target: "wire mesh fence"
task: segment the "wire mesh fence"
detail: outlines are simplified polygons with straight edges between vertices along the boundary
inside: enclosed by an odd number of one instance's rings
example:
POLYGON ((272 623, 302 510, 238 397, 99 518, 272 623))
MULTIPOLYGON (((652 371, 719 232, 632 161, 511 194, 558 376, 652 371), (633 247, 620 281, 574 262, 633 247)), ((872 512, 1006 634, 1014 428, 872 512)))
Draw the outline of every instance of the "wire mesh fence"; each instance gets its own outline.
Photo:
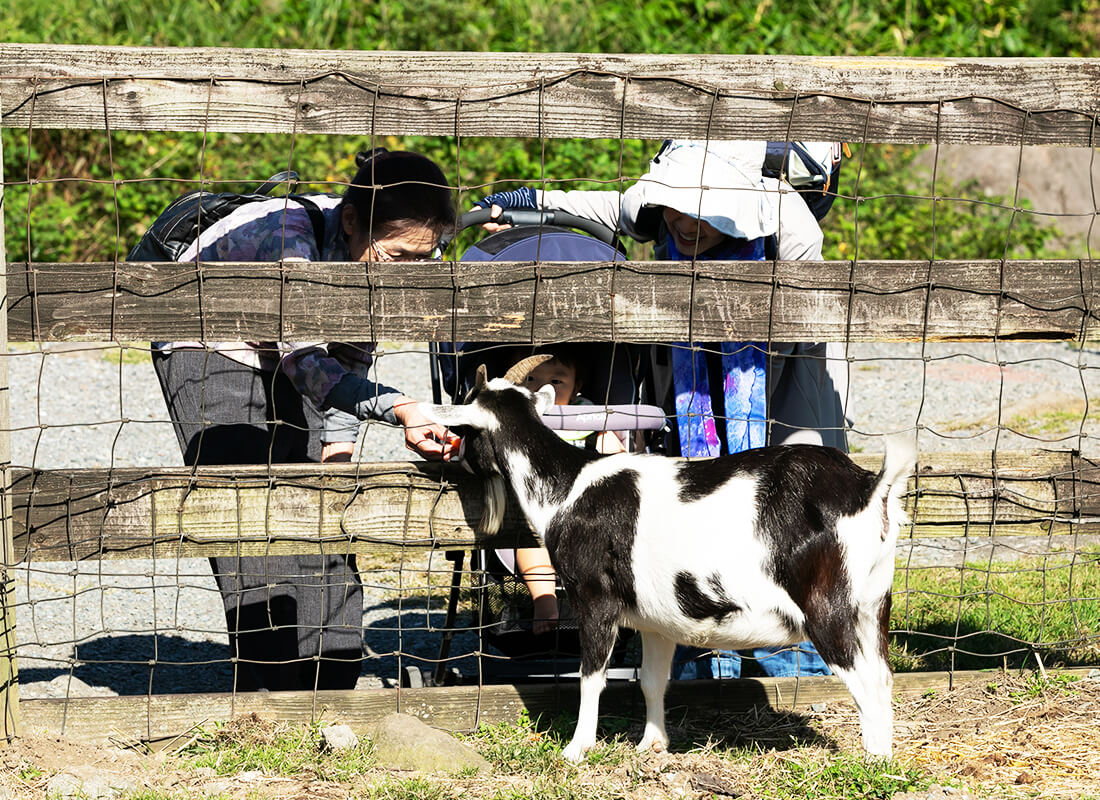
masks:
MULTIPOLYGON (((676 365, 689 364, 689 395, 710 402, 718 453, 733 450, 724 426, 740 421, 718 376, 735 353, 758 352, 766 381, 801 364, 838 413, 804 426, 847 447, 862 465, 877 470, 884 434, 909 431, 917 437, 922 461, 905 500, 914 522, 898 545, 890 648, 900 671, 1100 662, 1100 544, 1095 523, 1097 362, 1092 251, 1098 239, 1095 64, 1035 61, 1022 78, 998 62, 964 63, 914 86, 880 68, 889 91, 840 65, 778 62, 764 89, 753 59, 703 64, 711 82, 682 78, 688 61, 634 59, 605 70, 545 64, 536 72, 473 60, 489 81, 454 76, 458 59, 395 60, 382 81, 304 61, 305 78, 273 77, 265 66, 224 66, 226 78, 182 52, 178 69, 153 65, 154 52, 119 48, 103 63, 73 48, 56 50, 63 67, 31 69, 32 47, 0 62, 7 281, 13 550, 8 559, 21 698, 414 686, 428 682, 471 686, 549 678, 574 671, 567 608, 555 631, 532 637, 532 608, 503 608, 500 597, 525 593, 480 569, 489 550, 509 550, 526 528, 514 513, 497 541, 478 540, 481 485, 455 468, 410 464, 401 427, 371 418, 357 425, 351 463, 318 461, 320 416, 277 414, 257 450, 240 430, 217 432, 226 452, 200 466, 177 435, 181 422, 202 426, 207 408, 171 416, 174 389, 157 379, 158 341, 195 340, 191 352, 207 363, 225 357, 224 341, 274 351, 265 341, 371 341, 370 378, 420 401, 448 394, 446 348, 456 341, 485 347, 472 361, 512 361, 524 347, 585 343, 580 368, 618 363, 628 392, 613 398, 612 377, 589 381, 592 403, 648 401, 663 408, 665 429, 633 440, 633 447, 689 455, 683 419, 700 411, 676 406, 676 365), (168 201, 184 191, 246 192, 286 168, 302 176, 284 187, 342 194, 353 180, 355 152, 380 146, 426 152, 442 169, 462 211, 487 194, 519 187, 613 193, 638 185, 666 136, 717 142, 846 140, 850 145, 823 229, 823 247, 793 258, 672 256, 622 235, 622 253, 576 260, 546 256, 539 227, 535 255, 491 261, 462 260, 490 236, 478 227, 464 232, 439 261, 411 262, 339 257, 248 264, 234 257, 162 265, 126 262, 125 255, 168 201), (503 631, 546 656, 534 665, 512 658, 503 631), (276 439, 309 434, 313 450, 280 450, 276 439), (1044 95, 1037 86, 1051 73, 1062 79, 1044 95)), ((802 427, 770 397, 760 424, 769 444, 802 427)), ((624 635, 612 664, 630 678, 638 647, 624 635)), ((254 390, 269 407, 278 390, 273 369, 260 368, 254 390)), ((802 197, 759 185, 779 213, 802 197)), ((215 377, 188 375, 214 408, 215 377)), ((328 217, 330 240, 341 241, 339 210, 328 217)), ((790 388, 791 404, 807 403, 806 387, 790 388)))

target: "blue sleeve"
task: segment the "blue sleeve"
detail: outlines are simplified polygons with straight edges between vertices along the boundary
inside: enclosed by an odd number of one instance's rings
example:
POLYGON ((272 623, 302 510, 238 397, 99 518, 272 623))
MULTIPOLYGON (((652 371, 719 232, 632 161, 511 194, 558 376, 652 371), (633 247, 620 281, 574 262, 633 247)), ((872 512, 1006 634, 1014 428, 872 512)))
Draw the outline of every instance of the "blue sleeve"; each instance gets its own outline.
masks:
POLYGON ((515 190, 495 193, 487 196, 475 204, 482 208, 488 208, 495 204, 505 209, 522 209, 537 210, 538 206, 535 190, 528 187, 522 187, 515 190))

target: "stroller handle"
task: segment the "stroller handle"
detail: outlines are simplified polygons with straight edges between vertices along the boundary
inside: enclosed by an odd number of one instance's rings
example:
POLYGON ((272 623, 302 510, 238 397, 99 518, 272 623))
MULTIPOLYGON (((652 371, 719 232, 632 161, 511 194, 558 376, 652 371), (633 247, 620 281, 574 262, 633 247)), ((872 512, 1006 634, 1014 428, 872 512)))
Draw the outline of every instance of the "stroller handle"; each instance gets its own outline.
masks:
POLYGON ((605 405, 594 404, 576 406, 556 405, 540 418, 545 425, 554 430, 586 431, 593 430, 599 431, 608 430, 624 431, 629 430, 658 430, 665 426, 666 418, 665 412, 655 405, 639 404, 605 405))
POLYGON ((478 208, 464 213, 459 217, 453 234, 445 234, 440 240, 440 248, 445 250, 458 232, 467 228, 491 222, 518 226, 531 225, 556 225, 580 230, 609 245, 614 246, 616 237, 615 231, 596 221, 557 210, 506 209, 496 218, 491 217, 491 209, 478 208))

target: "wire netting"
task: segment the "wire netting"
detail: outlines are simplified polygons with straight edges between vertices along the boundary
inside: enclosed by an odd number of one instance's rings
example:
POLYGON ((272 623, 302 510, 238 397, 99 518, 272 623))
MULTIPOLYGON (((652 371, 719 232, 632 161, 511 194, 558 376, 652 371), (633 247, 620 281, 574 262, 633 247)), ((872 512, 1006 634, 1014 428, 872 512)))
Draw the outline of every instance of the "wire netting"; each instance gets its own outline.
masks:
MULTIPOLYGON (((531 609, 501 603, 524 589, 487 575, 466 548, 446 545, 446 523, 422 524, 422 512, 460 480, 453 471, 410 473, 401 429, 373 419, 359 425, 351 464, 320 470, 282 462, 273 447, 244 467, 227 455, 215 471, 187 466, 154 369, 161 313, 219 333, 190 351, 221 360, 228 318, 248 330, 308 331, 342 342, 338 312, 309 306, 308 273, 262 281, 227 300, 215 292, 210 263, 189 266, 165 284, 124 258, 167 201, 186 191, 245 191, 285 168, 301 174, 288 188, 340 194, 351 179, 354 152, 378 146, 423 151, 441 164, 463 212, 483 195, 517 187, 620 192, 637 183, 661 143, 654 139, 563 139, 535 130, 526 138, 346 136, 118 131, 107 125, 77 131, 37 128, 33 109, 40 93, 64 93, 70 85, 42 79, 18 107, 28 124, 3 129, 4 212, 11 325, 7 358, 16 550, 10 564, 22 698, 229 691, 246 688, 226 614, 237 613, 237 640, 265 628, 304 642, 325 618, 322 634, 353 641, 336 659, 358 688, 521 680, 571 672, 567 623, 535 643, 534 653, 561 659, 528 668, 501 649, 503 628, 529 635, 531 609), (354 611, 334 622, 322 608, 284 608, 285 586, 318 585, 354 611), (260 568, 259 588, 224 601, 216 579, 260 568), (286 553, 319 550, 326 559, 289 568, 286 553), (159 300, 136 312, 129 299, 144 289, 159 300), (262 610, 247 622, 241 609, 247 600, 262 610)), ((491 347, 600 340, 631 367, 634 391, 646 385, 640 368, 696 353, 713 367, 729 352, 712 334, 715 315, 740 310, 727 329, 753 328, 745 340, 768 358, 805 359, 828 380, 843 421, 831 429, 871 469, 888 433, 914 432, 922 459, 905 500, 915 523, 904 531, 897 553, 890 657, 898 670, 1100 664, 1100 554, 1094 486, 1100 373, 1094 339, 1092 258, 1099 233, 1095 147, 898 145, 852 140, 825 220, 822 258, 843 263, 832 271, 740 263, 714 267, 690 256, 680 268, 683 324, 645 338, 616 311, 614 296, 636 273, 604 263, 575 268, 599 295, 568 305, 539 259, 500 271, 491 285, 461 286, 461 255, 489 234, 466 230, 436 265, 440 285, 490 298, 522 285, 531 312, 521 320, 500 317, 491 347), (866 297, 898 297, 905 319, 859 317, 866 297), (603 337, 586 336, 574 317, 607 299, 603 337), (791 352, 785 343, 798 324, 819 348, 791 352), (907 261, 906 280, 890 284, 887 259, 907 261), (1014 266, 1022 259, 1049 261, 1044 269, 1014 266), (714 297, 735 298, 715 312, 714 297)), ((376 339, 371 376, 416 399, 432 398, 435 346, 478 339, 458 316, 456 301, 431 342, 376 339)), ((360 339, 403 313, 414 320, 439 309, 418 307, 415 290, 386 285, 367 262, 350 290, 361 305, 351 324, 360 339)), ((325 688, 310 651, 275 665, 297 676, 273 688, 325 688)), ((665 403, 668 427, 641 445, 661 452, 676 427, 676 410, 665 403)), ((627 258, 652 262, 652 244, 623 239, 627 258)), ((614 662, 629 672, 638 650, 625 636, 614 662)), ((318 429, 308 417, 271 423, 300 434, 318 429)), ((1025 127, 1051 110, 1016 108, 1025 127)), ((836 97, 865 107, 869 126, 875 99, 836 97)), ((751 104, 759 98, 729 92, 722 102, 751 104)), ((588 398, 598 405, 613 400, 609 389, 588 398)), ((274 393, 273 373, 260 371, 261 383, 274 393)), ((1058 111, 1091 121, 1090 111, 1058 111)))

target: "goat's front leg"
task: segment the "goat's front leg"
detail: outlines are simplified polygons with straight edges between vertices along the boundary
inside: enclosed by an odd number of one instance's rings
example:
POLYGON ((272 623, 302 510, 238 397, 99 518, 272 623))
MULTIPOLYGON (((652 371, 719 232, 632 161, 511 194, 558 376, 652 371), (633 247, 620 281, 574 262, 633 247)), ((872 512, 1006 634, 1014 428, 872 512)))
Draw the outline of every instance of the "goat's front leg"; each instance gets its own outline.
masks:
POLYGON ((642 632, 643 653, 641 671, 641 685, 646 704, 646 723, 643 737, 637 747, 639 751, 654 749, 662 750, 668 747, 669 741, 665 726, 664 699, 676 643, 656 633, 642 632))
POLYGON ((577 724, 572 739, 563 751, 563 758, 573 762, 581 762, 585 753, 595 745, 598 715, 599 699, 606 684, 606 671, 617 633, 617 626, 608 616, 598 619, 586 618, 578 611, 578 624, 582 654, 581 655, 580 704, 577 724))

